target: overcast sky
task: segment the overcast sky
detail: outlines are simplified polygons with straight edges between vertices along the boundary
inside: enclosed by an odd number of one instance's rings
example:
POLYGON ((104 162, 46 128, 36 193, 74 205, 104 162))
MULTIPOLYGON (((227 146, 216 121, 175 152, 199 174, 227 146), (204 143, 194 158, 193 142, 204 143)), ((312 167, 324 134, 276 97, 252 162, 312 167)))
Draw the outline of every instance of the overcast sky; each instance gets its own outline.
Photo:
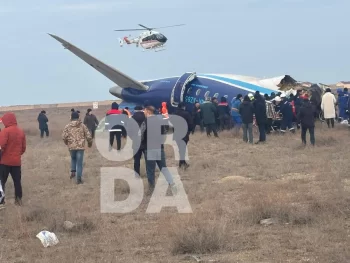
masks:
MULTIPOLYGON (((138 80, 180 75, 188 71, 195 71, 199 73, 228 73, 260 77, 271 77, 288 74, 297 80, 326 83, 333 83, 343 80, 350 80, 349 20, 350 1, 344 0, 180 0, 173 1, 159 0, 35 0, 31 1, 15 0, 0 0, 0 69, 1 105, 66 102, 112 99, 108 91, 114 84, 98 72, 63 47, 46 33, 56 34, 94 56, 138 80), (124 37, 124 32, 114 32, 113 29, 136 28, 139 23, 151 27, 157 27, 185 23, 187 26, 170 28, 160 31, 168 37, 167 50, 160 52, 144 52, 134 46, 119 47, 118 37, 124 37)), ((138 32, 126 32, 133 35, 138 32)))

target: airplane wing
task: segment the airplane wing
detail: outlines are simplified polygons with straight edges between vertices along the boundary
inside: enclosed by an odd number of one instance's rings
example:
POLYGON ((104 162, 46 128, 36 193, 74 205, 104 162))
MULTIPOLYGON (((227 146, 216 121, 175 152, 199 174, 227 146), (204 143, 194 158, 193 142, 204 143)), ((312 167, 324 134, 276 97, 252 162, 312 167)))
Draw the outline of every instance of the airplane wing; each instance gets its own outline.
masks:
POLYGON ((113 68, 97 59, 86 53, 70 43, 55 35, 49 34, 52 37, 58 41, 67 49, 83 60, 102 74, 122 88, 134 88, 140 90, 147 90, 149 86, 147 86, 136 80, 135 80, 114 68, 113 68))

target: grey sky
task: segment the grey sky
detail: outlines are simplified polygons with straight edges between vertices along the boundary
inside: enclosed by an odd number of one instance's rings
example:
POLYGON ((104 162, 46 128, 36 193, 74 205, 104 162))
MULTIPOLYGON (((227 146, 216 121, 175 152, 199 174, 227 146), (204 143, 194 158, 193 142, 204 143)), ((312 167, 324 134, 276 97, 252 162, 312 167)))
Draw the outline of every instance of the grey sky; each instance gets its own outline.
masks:
POLYGON ((195 71, 201 73, 228 73, 261 77, 271 77, 288 74, 298 80, 327 83, 333 83, 343 80, 350 80, 350 58, 349 47, 350 37, 348 33, 350 1, 342 0, 325 1, 321 0, 186 0, 167 1, 161 0, 83 0, 49 0, 24 1, 20 0, 0 0, 0 29, 1 71, 0 86, 2 91, 0 105, 65 102, 112 99, 107 90, 115 84, 64 48, 46 33, 55 34, 72 43, 92 55, 137 79, 148 79, 179 75, 188 71, 195 71), (184 23, 186 26, 160 30, 168 37, 167 50, 160 52, 144 52, 134 46, 119 47, 118 38, 129 34, 134 35, 139 32, 114 32, 113 29, 136 28, 139 23, 152 27, 184 23))

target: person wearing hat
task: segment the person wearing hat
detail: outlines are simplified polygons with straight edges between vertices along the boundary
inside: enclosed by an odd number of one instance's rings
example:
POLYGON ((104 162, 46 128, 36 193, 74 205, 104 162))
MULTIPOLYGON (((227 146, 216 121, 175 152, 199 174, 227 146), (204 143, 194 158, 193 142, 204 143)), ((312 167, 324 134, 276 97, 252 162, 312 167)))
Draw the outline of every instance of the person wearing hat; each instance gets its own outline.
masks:
POLYGON ((309 98, 307 94, 303 97, 303 102, 300 108, 299 112, 297 116, 298 122, 300 122, 301 126, 301 139, 303 144, 306 145, 306 135, 307 131, 309 131, 310 137, 310 141, 312 145, 315 145, 315 135, 314 131, 315 125, 315 111, 316 111, 315 107, 309 100, 309 98))
POLYGON ((86 115, 84 119, 84 124, 89 130, 91 134, 93 139, 94 139, 95 135, 95 131, 99 123, 97 117, 92 113, 92 109, 88 109, 86 115))
POLYGON ((331 89, 329 88, 327 88, 325 94, 322 96, 321 107, 322 110, 328 126, 329 129, 330 127, 330 123, 333 129, 334 127, 334 120, 336 116, 335 105, 336 107, 336 101, 337 103, 335 96, 331 93, 331 89))
POLYGON ((49 137, 49 133, 48 124, 47 124, 49 120, 48 119, 44 110, 42 110, 38 116, 37 120, 39 124, 40 136, 42 139, 44 136, 44 132, 46 135, 46 137, 49 137))
POLYGON ((71 156, 71 172, 70 179, 76 177, 76 184, 83 184, 82 177, 83 165, 85 146, 85 141, 89 142, 88 143, 88 148, 92 147, 92 141, 93 143, 92 137, 87 127, 81 121, 77 112, 72 112, 71 119, 70 123, 66 125, 62 133, 62 138, 63 142, 67 145, 71 156))

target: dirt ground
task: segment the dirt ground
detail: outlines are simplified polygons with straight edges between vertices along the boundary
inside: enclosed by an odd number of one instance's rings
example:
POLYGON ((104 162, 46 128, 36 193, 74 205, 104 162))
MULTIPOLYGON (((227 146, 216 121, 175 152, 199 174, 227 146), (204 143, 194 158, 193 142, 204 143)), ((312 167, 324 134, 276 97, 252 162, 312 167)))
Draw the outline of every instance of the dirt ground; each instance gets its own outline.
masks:
MULTIPOLYGON (((8 181, 6 190, 7 200, 6 208, 0 211, 0 262, 68 262, 163 262, 322 262, 350 262, 350 192, 349 131, 347 127, 340 125, 331 130, 318 122, 316 130, 316 147, 301 147, 300 134, 269 135, 265 145, 248 145, 228 132, 221 133, 219 139, 209 138, 199 132, 190 137, 189 148, 190 169, 179 173, 193 211, 193 214, 180 214, 173 208, 165 208, 158 214, 146 214, 149 198, 145 197, 139 208, 133 212, 125 214, 104 214, 100 212, 100 167, 132 166, 134 161, 114 162, 106 160, 97 150, 95 144, 85 152, 84 185, 77 185, 69 179, 70 155, 61 138, 62 129, 69 122, 70 109, 51 109, 47 111, 51 137, 40 139, 37 121, 38 111, 16 112, 19 124, 27 134, 27 150, 22 159, 23 207, 14 206, 14 192, 12 180, 8 181), (44 229, 54 232, 60 241, 55 247, 44 248, 36 235, 44 229), (80 226, 69 230, 62 226, 66 219, 80 226), (270 226, 259 224, 260 220, 271 218, 273 222, 270 226)), ((116 181, 116 200, 126 199, 129 190, 126 182, 116 181)), ((174 152, 170 146, 166 146, 168 166, 176 166, 177 162, 174 158, 174 152)), ((100 108, 96 113, 99 119, 104 116, 106 108, 100 108)), ((146 187, 145 168, 142 164, 142 176, 146 187)), ((80 108, 82 116, 87 108, 80 108)))

